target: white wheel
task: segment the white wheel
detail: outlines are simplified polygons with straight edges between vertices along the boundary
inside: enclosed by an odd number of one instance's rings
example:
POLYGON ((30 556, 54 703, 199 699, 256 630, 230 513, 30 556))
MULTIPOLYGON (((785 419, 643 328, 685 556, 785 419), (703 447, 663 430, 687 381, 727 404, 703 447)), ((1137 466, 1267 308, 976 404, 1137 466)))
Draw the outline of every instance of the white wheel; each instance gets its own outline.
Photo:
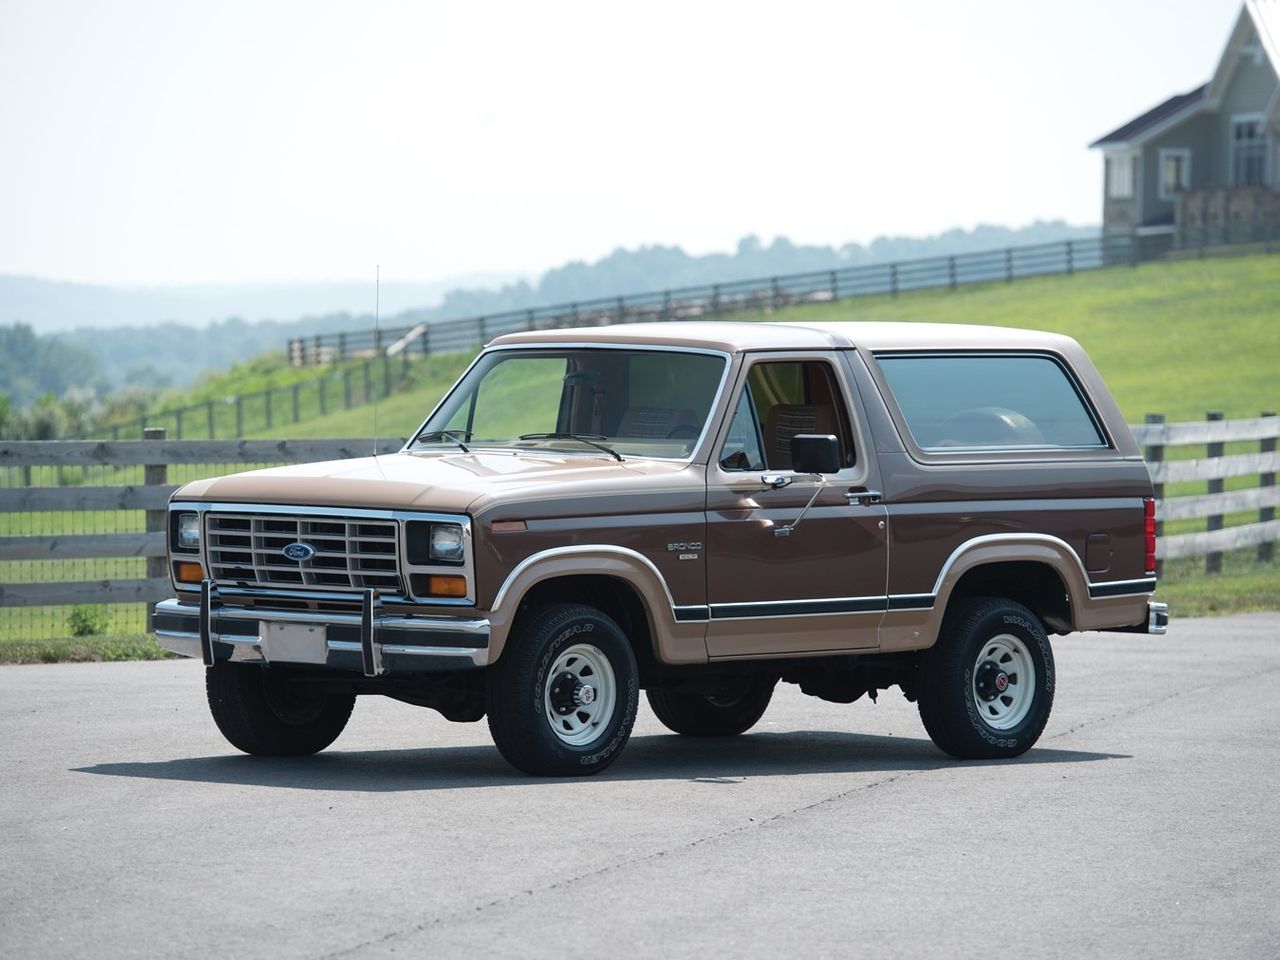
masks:
POLYGON ((613 669, 608 659, 600 649, 590 644, 580 643, 568 647, 559 653, 546 675, 544 687, 544 717, 559 741, 572 746, 581 746, 591 743, 604 732, 613 716, 617 695, 617 685, 613 669))
POLYGON ((988 640, 981 648, 974 666, 971 692, 976 709, 985 723, 995 730, 1009 730, 1021 723, 1028 713, 1035 698, 1036 672, 1031 651, 1022 640, 1008 633, 1003 633, 988 640))

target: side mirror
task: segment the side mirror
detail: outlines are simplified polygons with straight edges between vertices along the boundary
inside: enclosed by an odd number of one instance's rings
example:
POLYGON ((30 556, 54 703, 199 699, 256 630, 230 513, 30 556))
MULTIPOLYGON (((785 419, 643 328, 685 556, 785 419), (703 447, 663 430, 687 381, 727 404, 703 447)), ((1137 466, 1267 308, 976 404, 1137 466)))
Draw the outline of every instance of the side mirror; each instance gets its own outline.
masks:
POLYGON ((819 474, 823 475, 836 473, 841 469, 838 437, 833 435, 797 434, 790 439, 790 450, 793 470, 798 473, 819 474))

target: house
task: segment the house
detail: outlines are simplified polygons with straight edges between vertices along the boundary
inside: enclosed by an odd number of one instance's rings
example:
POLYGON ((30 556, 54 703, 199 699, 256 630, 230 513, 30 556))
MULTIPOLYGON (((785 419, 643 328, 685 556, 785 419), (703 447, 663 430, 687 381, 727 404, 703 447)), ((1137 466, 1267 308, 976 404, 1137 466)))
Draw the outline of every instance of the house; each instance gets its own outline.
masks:
POLYGON ((1168 99, 1090 144, 1104 157, 1103 237, 1126 238, 1147 249, 1179 248, 1204 244, 1280 238, 1280 0, 1246 0, 1211 79, 1201 86, 1168 99))

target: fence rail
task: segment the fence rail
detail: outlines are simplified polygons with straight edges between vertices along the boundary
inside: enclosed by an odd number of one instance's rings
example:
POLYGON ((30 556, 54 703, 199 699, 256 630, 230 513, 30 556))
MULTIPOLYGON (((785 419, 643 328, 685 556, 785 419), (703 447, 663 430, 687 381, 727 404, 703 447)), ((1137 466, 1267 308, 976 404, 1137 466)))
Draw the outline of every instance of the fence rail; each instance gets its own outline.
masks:
POLYGON ((752 311, 771 311, 796 304, 829 302, 874 295, 896 296, 904 292, 939 288, 954 290, 967 284, 995 282, 1129 265, 1164 257, 1203 257, 1214 248, 1256 246, 1270 254, 1280 234, 1272 224, 1242 223, 1200 231, 1195 247, 1175 250, 1172 235, 1133 238, 1125 236, 1087 238, 890 263, 864 265, 693 286, 572 302, 432 323, 343 332, 290 339, 287 352, 293 365, 323 364, 352 358, 450 352, 472 349, 498 335, 517 331, 686 319, 715 318, 752 311))
MULTIPOLYGON (((0 564, 136 557, 146 564, 141 576, 69 579, 44 582, 0 582, 0 607, 38 607, 77 604, 151 604, 171 593, 165 562, 166 503, 175 487, 168 470, 187 464, 215 464, 233 468, 271 463, 296 463, 364 456, 374 452, 370 441, 362 439, 312 440, 170 440, 158 429, 145 441, 29 441, 0 443, 0 466, 12 474, 33 468, 102 469, 125 476, 128 482, 112 485, 0 486, 0 516, 42 513, 88 515, 119 510, 145 516, 144 530, 106 532, 78 530, 37 535, 0 535, 0 564), (139 467, 145 482, 137 483, 139 467)), ((1280 530, 1276 514, 1280 493, 1275 479, 1279 462, 1280 417, 1272 415, 1229 421, 1212 412, 1204 422, 1166 423, 1158 414, 1131 428, 1144 447, 1159 504, 1158 556, 1163 560, 1204 556, 1208 573, 1220 570, 1223 551, 1257 546, 1259 558, 1269 560, 1280 530), (1205 529, 1164 535, 1164 524, 1194 524, 1204 521, 1205 529), (1205 457, 1170 458, 1171 449, 1203 446, 1205 457), (1257 485, 1224 490, 1224 481, 1257 476, 1257 485), (1259 445, 1256 452, 1224 453, 1226 443, 1259 445), (1183 489, 1205 483, 1203 490, 1183 489)), ((379 441, 379 454, 400 449, 401 439, 379 441)))

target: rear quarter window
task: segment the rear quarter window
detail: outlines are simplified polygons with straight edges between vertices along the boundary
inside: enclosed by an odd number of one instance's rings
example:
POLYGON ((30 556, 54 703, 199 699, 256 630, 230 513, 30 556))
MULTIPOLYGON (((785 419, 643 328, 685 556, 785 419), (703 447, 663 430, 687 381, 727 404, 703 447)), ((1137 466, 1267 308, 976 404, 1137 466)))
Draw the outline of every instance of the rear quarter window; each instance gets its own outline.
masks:
POLYGON ((1107 445, 1092 412, 1065 367, 1053 357, 1033 355, 933 354, 929 355, 878 355, 877 361, 914 441, 922 450, 943 452, 960 449, 1095 448, 1107 445))

